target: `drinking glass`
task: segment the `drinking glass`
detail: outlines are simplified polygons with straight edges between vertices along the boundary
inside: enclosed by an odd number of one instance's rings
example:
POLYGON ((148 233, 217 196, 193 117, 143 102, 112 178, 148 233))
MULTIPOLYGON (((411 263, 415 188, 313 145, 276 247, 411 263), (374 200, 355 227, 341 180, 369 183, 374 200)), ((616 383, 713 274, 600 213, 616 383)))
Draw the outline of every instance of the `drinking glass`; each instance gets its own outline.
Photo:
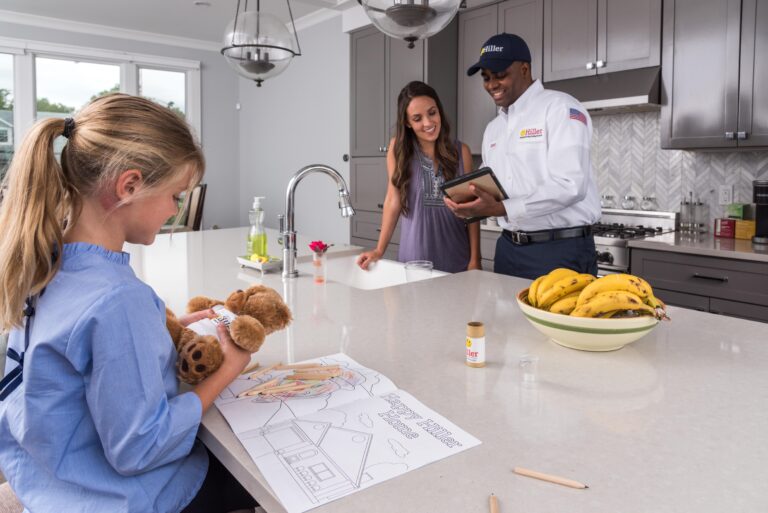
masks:
POLYGON ((409 261, 405 263, 405 273, 407 282, 412 282, 431 278, 433 267, 433 262, 426 260, 416 260, 414 261, 409 261))
POLYGON ((622 209, 629 210, 633 210, 635 207, 635 199, 633 196, 627 195, 622 198, 621 205, 622 209))
POLYGON ((602 195, 601 198, 601 207, 604 209, 611 209, 615 208, 615 204, 614 197, 613 195, 602 195))

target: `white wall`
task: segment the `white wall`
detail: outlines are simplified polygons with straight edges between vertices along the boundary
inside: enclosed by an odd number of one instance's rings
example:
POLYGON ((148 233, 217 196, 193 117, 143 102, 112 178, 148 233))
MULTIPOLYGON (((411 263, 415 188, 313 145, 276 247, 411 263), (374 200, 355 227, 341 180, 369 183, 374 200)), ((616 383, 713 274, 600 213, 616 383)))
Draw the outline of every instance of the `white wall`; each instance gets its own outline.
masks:
POLYGON ((202 98, 202 143, 207 162, 207 171, 204 179, 208 186, 204 214, 204 228, 238 226, 240 222, 238 203, 238 120, 235 108, 237 100, 238 87, 236 74, 229 68, 221 55, 217 52, 126 39, 122 39, 4 22, 0 22, 0 35, 12 38, 129 52, 194 60, 201 62, 202 98))
MULTIPOLYGON (((248 224, 247 212, 255 195, 266 196, 266 225, 277 228, 277 214, 284 211, 286 187, 291 176, 302 167, 311 164, 325 164, 337 169, 349 183, 349 164, 341 158, 349 150, 349 82, 350 62, 349 35, 342 31, 341 14, 331 19, 299 31, 302 56, 296 58, 281 75, 265 81, 260 88, 250 81, 239 78, 239 95, 242 108, 239 112, 240 180, 240 224, 248 224)), ((340 216, 335 185, 328 177, 319 175, 306 177, 297 188, 295 221, 297 231, 308 236, 334 242, 349 242, 349 220, 340 216)), ((268 248, 272 254, 278 254, 278 248, 268 248)))

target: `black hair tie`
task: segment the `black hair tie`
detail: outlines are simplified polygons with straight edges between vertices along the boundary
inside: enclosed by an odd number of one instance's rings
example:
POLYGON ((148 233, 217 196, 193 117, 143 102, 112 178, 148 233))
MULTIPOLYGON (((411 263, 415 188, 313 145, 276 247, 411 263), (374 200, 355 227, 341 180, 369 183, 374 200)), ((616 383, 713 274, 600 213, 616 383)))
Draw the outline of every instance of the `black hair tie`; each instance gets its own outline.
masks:
POLYGON ((72 133, 75 128, 75 121, 72 117, 68 117, 64 119, 64 125, 63 136, 68 139, 71 137, 72 133))

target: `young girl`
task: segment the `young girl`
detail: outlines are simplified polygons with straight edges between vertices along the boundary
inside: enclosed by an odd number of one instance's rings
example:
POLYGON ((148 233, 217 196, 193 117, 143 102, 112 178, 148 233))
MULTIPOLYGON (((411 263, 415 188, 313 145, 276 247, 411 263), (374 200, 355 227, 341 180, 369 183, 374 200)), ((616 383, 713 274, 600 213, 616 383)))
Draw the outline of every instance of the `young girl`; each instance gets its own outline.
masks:
MULTIPOLYGON (((219 332, 225 356, 221 368, 192 391, 179 394, 175 371, 176 354, 165 326, 164 303, 132 273, 123 243, 151 244, 164 221, 176 213, 179 195, 199 182, 204 168, 203 156, 184 121, 169 110, 142 98, 116 94, 95 99, 74 118, 42 120, 33 126, 13 160, 6 178, 9 187, 0 211, 3 234, 0 244, 0 331, 11 330, 5 376, 0 384, 0 468, 26 509, 35 513, 224 511, 255 504, 241 487, 234 486, 241 503, 229 505, 227 489, 220 489, 222 468, 209 460, 206 450, 195 438, 202 415, 224 387, 242 371, 251 356, 234 345, 224 329, 219 332), (60 135, 68 139, 58 165, 53 152, 53 140, 60 135), (222 497, 210 500, 212 490, 222 497)), ((187 324, 207 315, 203 312, 183 318, 187 324)))
POLYGON ((480 269, 479 224, 475 223, 467 226, 445 206, 440 186, 446 181, 471 170, 472 161, 469 148, 465 144, 450 140, 450 129, 440 101, 434 89, 423 82, 412 81, 403 88, 398 97, 398 118, 396 136, 390 142, 387 157, 388 186, 384 203, 382 224, 376 249, 362 253, 358 259, 358 265, 365 269, 384 254, 400 217, 402 217, 398 260, 405 262, 413 260, 431 260, 436 270, 458 272, 470 269, 480 269))

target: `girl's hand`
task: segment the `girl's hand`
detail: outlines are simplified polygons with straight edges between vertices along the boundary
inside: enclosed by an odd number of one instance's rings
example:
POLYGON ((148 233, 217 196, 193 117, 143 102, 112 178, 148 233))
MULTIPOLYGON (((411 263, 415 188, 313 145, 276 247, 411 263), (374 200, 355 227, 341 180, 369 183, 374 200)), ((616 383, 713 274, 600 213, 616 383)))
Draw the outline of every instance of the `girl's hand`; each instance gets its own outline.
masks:
POLYGON ((370 251, 365 252, 360 255, 357 260, 357 264, 362 270, 367 270, 370 264, 381 259, 382 254, 379 250, 375 249, 370 251))
POLYGON ((217 325, 217 334, 219 339, 224 357, 222 367, 226 367, 233 372, 233 378, 241 373, 250 362, 251 357, 251 353, 241 348, 235 344, 230 335, 228 328, 223 324, 217 325))
POLYGON ((182 326, 187 326, 193 323, 206 318, 212 318, 216 316, 212 309, 208 309, 195 312, 190 314, 186 314, 178 317, 178 320, 182 326))

